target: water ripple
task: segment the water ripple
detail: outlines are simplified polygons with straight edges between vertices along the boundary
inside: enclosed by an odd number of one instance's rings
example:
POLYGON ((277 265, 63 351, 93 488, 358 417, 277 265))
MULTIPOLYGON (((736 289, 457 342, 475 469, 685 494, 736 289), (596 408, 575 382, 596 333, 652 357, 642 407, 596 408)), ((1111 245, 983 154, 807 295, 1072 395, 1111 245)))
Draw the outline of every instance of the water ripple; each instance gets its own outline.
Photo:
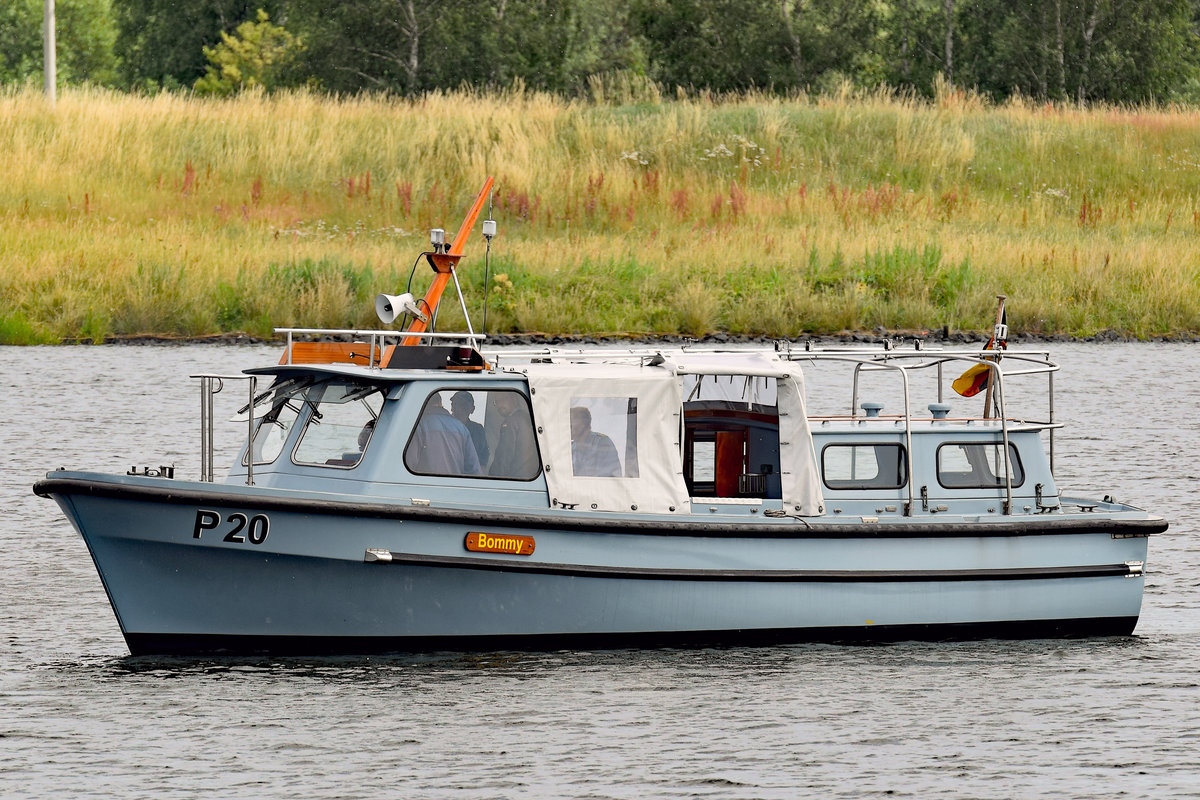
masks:
MULTIPOLYGON (((1069 427, 1056 443, 1056 465, 1065 485, 1151 507, 1173 521, 1172 532, 1152 540, 1144 613, 1136 636, 1123 639, 1020 642, 914 643, 849 647, 818 645, 764 648, 295 659, 130 658, 82 543, 52 505, 28 490, 46 469, 60 465, 123 472, 132 464, 175 463, 194 473, 200 450, 191 426, 198 397, 187 373, 236 371, 273 355, 265 348, 0 348, 0 400, 8 423, 0 427, 0 452, 6 454, 0 560, 0 795, 6 798, 248 798, 533 797, 592 798, 922 798, 1093 797, 1195 798, 1200 764, 1200 550, 1193 544, 1200 499, 1193 486, 1200 425, 1179 410, 1200 392, 1187 345, 1070 345, 1060 349, 1059 414, 1069 427), (28 405, 29 387, 49 403, 28 405)), ((238 434, 231 432, 217 446, 231 455, 238 434)), ((834 391, 814 380, 809 393, 834 391)))

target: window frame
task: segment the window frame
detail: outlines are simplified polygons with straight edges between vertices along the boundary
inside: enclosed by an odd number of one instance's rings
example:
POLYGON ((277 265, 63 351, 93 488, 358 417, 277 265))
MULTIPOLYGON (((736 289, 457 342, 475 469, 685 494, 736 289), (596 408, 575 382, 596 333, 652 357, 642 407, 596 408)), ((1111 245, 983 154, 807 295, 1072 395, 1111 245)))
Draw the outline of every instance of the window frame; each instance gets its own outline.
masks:
POLYGON ((295 395, 287 397, 279 406, 274 406, 260 418, 255 426, 253 435, 250 439, 244 455, 241 461, 243 467, 247 466, 253 453, 255 441, 260 434, 263 425, 267 423, 266 417, 275 412, 275 419, 271 420, 270 424, 277 424, 278 417, 285 407, 294 410, 295 416, 290 425, 286 427, 286 434, 278 452, 271 460, 253 460, 254 467, 266 466, 276 463, 287 452, 285 446, 295 431, 300 427, 299 423, 303 416, 305 401, 299 399, 298 403, 300 407, 296 409, 293 404, 298 402, 295 395))
MULTIPOLYGON (((969 446, 1002 448, 1005 444, 1001 441, 976 441, 947 441, 938 444, 934 456, 934 471, 939 486, 944 489, 955 490, 972 490, 976 489, 1004 491, 1008 485, 1003 474, 995 475, 997 484, 948 484, 943 481, 943 472, 940 462, 940 455, 943 448, 969 446)), ((1008 441, 1009 461, 1012 474, 1011 488, 1015 489, 1024 485, 1026 474, 1018 449, 1014 443, 1008 441)), ((984 453, 985 462, 988 454, 984 453)), ((975 474, 974 469, 971 474, 975 474)))
MULTIPOLYGON (((473 480, 489 480, 531 484, 543 475, 543 462, 537 435, 537 426, 535 422, 530 399, 526 394, 515 388, 501 388, 455 385, 437 387, 428 391, 421 400, 418 406, 420 410, 412 424, 403 448, 401 460, 406 471, 411 475, 419 477, 459 478, 473 480), (533 442, 537 458, 538 469, 534 475, 528 478, 482 474, 418 472, 409 465, 408 455, 427 404, 432 396, 445 391, 452 392, 463 391, 488 394, 492 393, 509 392, 518 396, 528 412, 528 417, 533 435, 533 442)), ((481 464, 481 470, 488 465, 481 464)))
MULTIPOLYGON (((903 443, 887 441, 866 441, 838 442, 834 441, 826 444, 821 448, 819 463, 822 483, 824 487, 832 491, 868 491, 872 490, 895 491, 903 489, 910 484, 911 477, 908 473, 908 462, 907 451, 903 443), (901 482, 895 485, 890 484, 886 485, 835 485, 830 483, 825 466, 825 460, 826 452, 831 448, 852 448, 854 447, 888 447, 897 448, 899 452, 898 462, 901 482)), ((851 481, 837 481, 837 483, 847 484, 851 481)))

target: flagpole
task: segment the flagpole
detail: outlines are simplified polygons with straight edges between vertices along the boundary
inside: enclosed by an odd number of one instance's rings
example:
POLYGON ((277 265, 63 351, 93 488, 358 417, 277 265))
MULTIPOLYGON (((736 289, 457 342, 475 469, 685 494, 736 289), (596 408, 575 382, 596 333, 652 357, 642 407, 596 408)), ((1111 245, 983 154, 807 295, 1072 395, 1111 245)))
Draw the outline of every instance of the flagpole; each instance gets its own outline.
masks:
MULTIPOLYGON (((993 333, 986 349, 1000 349, 1000 326, 1004 323, 1005 295, 997 295, 998 305, 993 333)), ((995 381, 989 376, 985 398, 984 419, 992 418, 993 400, 993 389, 995 381)))

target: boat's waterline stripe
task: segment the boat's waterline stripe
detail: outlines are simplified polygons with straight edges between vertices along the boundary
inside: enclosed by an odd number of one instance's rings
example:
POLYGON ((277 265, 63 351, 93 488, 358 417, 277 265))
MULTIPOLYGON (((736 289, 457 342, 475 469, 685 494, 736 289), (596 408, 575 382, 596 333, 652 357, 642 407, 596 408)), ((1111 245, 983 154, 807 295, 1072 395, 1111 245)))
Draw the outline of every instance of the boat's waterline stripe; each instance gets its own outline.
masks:
POLYGON ((546 650, 684 646, 773 645, 801 642, 867 642, 917 640, 940 641, 991 638, 1022 639, 1097 636, 1127 636, 1133 632, 1139 616, 1021 620, 997 622, 878 624, 816 628, 797 628, 581 633, 344 636, 181 634, 146 632, 124 632, 130 651, 134 656, 220 654, 336 655, 376 653, 538 651, 546 650))
POLYGON ((993 521, 951 522, 918 517, 872 523, 833 523, 786 518, 775 521, 709 521, 705 519, 629 519, 581 512, 543 513, 509 510, 489 511, 326 499, 304 498, 222 491, 219 487, 203 490, 165 485, 135 485, 77 478, 48 478, 34 484, 34 492, 42 497, 75 495, 165 503, 173 505, 204 506, 409 521, 422 521, 498 527, 516 530, 554 530, 668 536, 697 536, 721 538, 835 538, 839 539, 1000 537, 1069 534, 1108 534, 1140 537, 1165 531, 1169 525, 1162 518, 1116 519, 1102 517, 1053 519, 1045 515, 1025 515, 993 521))
POLYGON ((957 570, 746 570, 655 568, 568 564, 520 561, 505 559, 399 553, 384 549, 368 549, 364 556, 364 562, 422 567, 460 569, 592 578, 681 581, 750 582, 868 583, 1022 580, 1113 577, 1140 577, 1143 573, 1143 562, 1130 562, 1118 564, 957 570))

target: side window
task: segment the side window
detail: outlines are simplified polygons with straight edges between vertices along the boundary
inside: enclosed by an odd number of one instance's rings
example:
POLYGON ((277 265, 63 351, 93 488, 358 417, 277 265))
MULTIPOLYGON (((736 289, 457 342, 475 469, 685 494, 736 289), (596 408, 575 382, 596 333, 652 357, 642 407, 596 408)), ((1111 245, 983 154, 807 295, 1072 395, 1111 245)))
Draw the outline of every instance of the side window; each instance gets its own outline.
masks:
POLYGON ((822 474, 825 485, 831 489, 899 489, 907 483, 905 449, 899 444, 866 444, 838 445, 827 445, 822 452, 822 474))
POLYGON ((371 438, 383 401, 383 395, 380 388, 341 383, 328 383, 309 389, 305 402, 311 406, 311 413, 293 455, 293 461, 298 464, 350 468, 358 464, 371 438))
MULTIPOLYGON (((939 446, 937 453, 938 482, 945 488, 999 488, 1005 486, 1005 470, 1002 445, 998 443, 947 443, 939 446)), ((1024 480, 1023 469, 1016 448, 1009 444, 1009 455, 1013 487, 1020 486, 1024 480)))
POLYGON ((421 475, 470 476, 529 481, 540 475, 540 459, 528 402, 521 393, 510 390, 443 389, 432 393, 427 399, 405 450, 404 459, 409 472, 421 475))
POLYGON ((271 408, 260 420, 255 430, 251 451, 253 455, 255 464, 265 464, 274 462, 279 455, 298 417, 300 407, 299 401, 289 399, 271 408))
POLYGON ((572 397, 570 405, 570 427, 573 474, 577 476, 596 477, 638 477, 639 471, 637 448, 637 399, 633 397, 572 397))

